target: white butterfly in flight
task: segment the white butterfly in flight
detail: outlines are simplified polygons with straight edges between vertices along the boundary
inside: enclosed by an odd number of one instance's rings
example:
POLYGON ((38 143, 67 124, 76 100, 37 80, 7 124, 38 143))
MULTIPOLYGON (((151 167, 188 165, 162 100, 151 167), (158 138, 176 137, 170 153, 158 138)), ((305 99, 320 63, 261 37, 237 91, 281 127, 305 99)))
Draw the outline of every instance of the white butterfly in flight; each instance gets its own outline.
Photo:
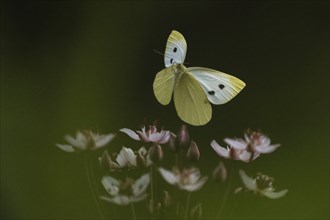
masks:
POLYGON ((229 101, 234 97, 245 87, 245 83, 236 77, 212 69, 201 67, 192 67, 188 68, 183 65, 185 59, 187 48, 187 44, 182 34, 177 31, 173 30, 169 37, 166 45, 164 61, 166 68, 157 73, 153 84, 153 88, 156 99, 163 105, 167 105, 170 103, 173 92, 174 92, 174 103, 178 116, 186 123, 196 126, 204 125, 209 122, 212 116, 212 110, 210 102, 216 105, 223 104, 229 101))

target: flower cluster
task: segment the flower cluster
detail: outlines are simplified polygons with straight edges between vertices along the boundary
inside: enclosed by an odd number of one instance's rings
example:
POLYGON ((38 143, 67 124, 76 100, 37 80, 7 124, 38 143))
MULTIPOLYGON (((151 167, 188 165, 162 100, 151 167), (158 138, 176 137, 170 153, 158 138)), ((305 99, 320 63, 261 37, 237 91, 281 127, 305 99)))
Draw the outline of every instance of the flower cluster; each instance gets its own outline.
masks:
MULTIPOLYGON (((104 173, 100 180, 108 195, 98 195, 101 200, 112 204, 124 206, 147 200, 149 215, 153 218, 166 210, 173 205, 172 197, 181 200, 171 191, 155 189, 155 178, 161 177, 166 183, 175 188, 175 192, 180 191, 187 193, 187 198, 190 198, 190 193, 200 190, 204 187, 209 177, 201 175, 200 169, 197 166, 201 157, 201 153, 196 142, 191 140, 186 125, 183 125, 177 133, 165 129, 158 130, 156 125, 150 125, 147 130, 144 125, 141 130, 134 131, 127 128, 122 128, 119 131, 136 141, 144 145, 139 148, 130 148, 122 145, 119 152, 107 149, 103 151, 103 153, 98 159, 104 173), (155 197, 156 192, 163 193, 163 199, 159 196, 155 197), (162 161, 165 156, 167 161, 162 161)), ((271 140, 265 135, 260 132, 254 131, 249 131, 245 133, 243 138, 223 138, 227 148, 222 147, 214 139, 211 143, 211 147, 221 158, 241 161, 246 162, 251 162, 257 158, 262 154, 268 154, 276 150, 281 145, 277 144, 271 144, 271 140)), ((111 142, 116 135, 114 134, 99 135, 91 131, 78 131, 75 137, 68 135, 64 137, 68 144, 57 144, 57 147, 67 152, 76 152, 99 149, 111 142)), ((248 176, 241 168, 238 172, 244 186, 235 189, 236 193, 243 191, 251 191, 258 195, 273 199, 282 198, 289 190, 276 191, 273 185, 273 178, 260 173, 254 179, 248 176)), ((177 210, 175 218, 186 218, 189 212, 192 218, 202 216, 202 207, 201 203, 197 203, 194 207, 189 207, 189 200, 174 202, 177 210)), ((232 173, 229 174, 225 165, 226 160, 220 160, 211 175, 218 184, 226 183, 228 176, 232 177, 232 173)))

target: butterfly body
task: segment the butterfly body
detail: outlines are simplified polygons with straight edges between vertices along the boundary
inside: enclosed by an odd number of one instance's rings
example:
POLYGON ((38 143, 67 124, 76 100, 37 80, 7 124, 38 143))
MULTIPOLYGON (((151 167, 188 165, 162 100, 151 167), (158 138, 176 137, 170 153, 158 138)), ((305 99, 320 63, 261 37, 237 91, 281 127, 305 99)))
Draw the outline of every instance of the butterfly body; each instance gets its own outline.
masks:
POLYGON ((210 103, 217 105, 226 103, 239 93, 244 88, 245 84, 244 82, 237 78, 228 74, 212 69, 201 67, 191 67, 187 68, 183 64, 186 55, 187 45, 183 36, 178 31, 172 31, 167 41, 164 59, 165 66, 166 68, 157 73, 153 85, 154 95, 161 104, 166 105, 171 101, 172 95, 174 96, 174 104, 179 117, 184 121, 189 124, 197 126, 207 124, 212 116, 212 109, 210 103))

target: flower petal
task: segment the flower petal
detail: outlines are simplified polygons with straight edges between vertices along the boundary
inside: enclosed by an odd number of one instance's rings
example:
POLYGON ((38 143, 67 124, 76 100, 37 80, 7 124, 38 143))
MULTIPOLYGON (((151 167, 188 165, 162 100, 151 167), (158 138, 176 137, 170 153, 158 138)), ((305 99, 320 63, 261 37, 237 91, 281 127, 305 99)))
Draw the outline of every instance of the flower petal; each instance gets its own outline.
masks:
POLYGON ((257 146, 255 147, 255 151, 259 152, 260 153, 265 154, 270 153, 276 150, 280 145, 281 144, 274 144, 276 145, 272 145, 261 147, 257 146))
POLYGON ((87 143, 87 137, 91 135, 90 134, 93 132, 89 131, 85 131, 83 132, 79 131, 76 133, 76 137, 75 139, 80 142, 85 143, 87 143))
POLYGON ((251 141, 251 140, 248 134, 244 134, 245 141, 248 143, 252 142, 251 141))
POLYGON ((247 146, 249 144, 242 139, 237 139, 225 138, 224 141, 225 142, 232 147, 239 150, 244 150, 247 146))
POLYGON ((140 140, 143 140, 145 142, 150 142, 150 139, 149 138, 146 134, 146 133, 139 131, 137 131, 137 135, 139 136, 140 140))
POLYGON ((239 174, 243 183, 247 189, 254 191, 258 190, 257 189, 257 185, 255 180, 248 176, 246 174, 243 170, 239 170, 239 174))
POLYGON ((126 196, 119 195, 111 198, 103 196, 100 196, 100 199, 102 199, 108 202, 117 204, 118 205, 126 205, 130 203, 130 199, 126 196))
POLYGON ((286 190, 278 191, 280 192, 269 191, 261 192, 263 195, 271 199, 275 199, 285 196, 288 191, 287 188, 286 190))
POLYGON ((56 144, 56 146, 60 148, 62 150, 68 152, 73 152, 76 150, 70 145, 56 144))
POLYGON ((125 154, 124 150, 124 146, 119 153, 116 158, 116 160, 119 166, 122 167, 122 168, 127 166, 128 165, 128 161, 125 154))
POLYGON ((171 172, 160 167, 161 168, 158 168, 159 171, 163 178, 169 183, 173 185, 177 183, 178 181, 177 177, 171 172))
POLYGON ((271 141, 268 137, 264 136, 261 136, 260 139, 260 145, 265 146, 266 146, 270 145, 271 141))
POLYGON ((136 156, 133 151, 129 148, 127 148, 123 146, 121 150, 116 159, 117 163, 122 167, 131 166, 136 166, 136 156))
POLYGON ((119 130, 124 133, 125 133, 130 137, 135 140, 140 140, 139 136, 132 130, 131 129, 123 128, 119 130))
POLYGON ((110 156, 107 151, 108 150, 105 150, 102 155, 103 156, 99 157, 100 165, 105 168, 111 171, 117 169, 121 168, 120 167, 117 163, 113 162, 110 156))
POLYGON ((229 159, 227 158, 230 158, 229 151, 226 149, 222 147, 214 140, 212 140, 211 145, 211 146, 219 156, 229 159))
MULTIPOLYGON (((84 142, 82 138, 76 139, 69 135, 66 135, 64 138, 66 141, 74 147, 80 150, 84 150, 86 148, 85 143, 87 142, 84 142)), ((79 132, 80 133, 76 135, 78 136, 83 135, 79 132)))
POLYGON ((124 150, 125 150, 124 152, 129 166, 136 166, 136 156, 132 149, 128 148, 125 148, 124 146, 124 150))
POLYGON ((206 181, 207 181, 208 177, 203 177, 203 178, 197 181, 196 183, 192 184, 183 185, 179 185, 180 188, 191 192, 194 191, 198 190, 203 186, 206 181))
POLYGON ((144 191, 145 193, 145 191, 148 186, 150 182, 150 177, 149 173, 142 175, 137 181, 136 179, 136 181, 132 186, 132 188, 134 196, 138 196, 142 194, 144 191))
POLYGON ((149 138, 151 142, 158 143, 163 137, 163 133, 164 132, 160 133, 156 132, 158 133, 153 133, 149 135, 149 138))
POLYGON ((162 137, 160 141, 157 143, 162 144, 163 144, 167 143, 170 139, 171 135, 169 131, 165 131, 165 132, 162 137))
POLYGON ((193 184, 197 182, 199 179, 201 175, 200 176, 200 171, 198 169, 194 169, 194 168, 188 171, 189 173, 188 178, 189 178, 188 182, 193 184))
MULTIPOLYGON (((238 156, 238 159, 244 162, 249 162, 253 160, 254 158, 252 155, 252 153, 247 151, 243 151, 245 152, 241 152, 238 156)), ((256 152, 255 154, 257 154, 256 152)))
POLYGON ((115 134, 109 134, 107 135, 102 135, 97 138, 96 137, 95 144, 96 148, 99 148, 104 146, 110 142, 115 136, 115 134))
POLYGON ((119 181, 114 178, 110 176, 104 176, 101 181, 104 187, 108 193, 112 196, 114 196, 118 194, 119 190, 119 181))

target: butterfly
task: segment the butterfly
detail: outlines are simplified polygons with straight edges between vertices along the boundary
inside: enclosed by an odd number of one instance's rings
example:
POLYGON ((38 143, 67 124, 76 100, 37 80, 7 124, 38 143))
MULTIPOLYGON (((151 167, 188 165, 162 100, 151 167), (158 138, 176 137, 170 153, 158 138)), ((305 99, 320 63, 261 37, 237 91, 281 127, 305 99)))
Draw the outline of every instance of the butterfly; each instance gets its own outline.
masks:
POLYGON ((188 68, 183 65, 185 59, 187 48, 187 44, 182 34, 177 31, 173 30, 169 36, 167 41, 164 58, 165 68, 157 73, 153 85, 153 89, 156 99, 163 105, 167 105, 170 103, 173 93, 175 107, 178 115, 184 122, 196 126, 204 125, 208 123, 212 117, 212 108, 210 103, 217 105, 223 104, 229 101, 234 97, 245 87, 245 83, 239 79, 228 74, 212 69, 201 67, 190 67, 188 68))

